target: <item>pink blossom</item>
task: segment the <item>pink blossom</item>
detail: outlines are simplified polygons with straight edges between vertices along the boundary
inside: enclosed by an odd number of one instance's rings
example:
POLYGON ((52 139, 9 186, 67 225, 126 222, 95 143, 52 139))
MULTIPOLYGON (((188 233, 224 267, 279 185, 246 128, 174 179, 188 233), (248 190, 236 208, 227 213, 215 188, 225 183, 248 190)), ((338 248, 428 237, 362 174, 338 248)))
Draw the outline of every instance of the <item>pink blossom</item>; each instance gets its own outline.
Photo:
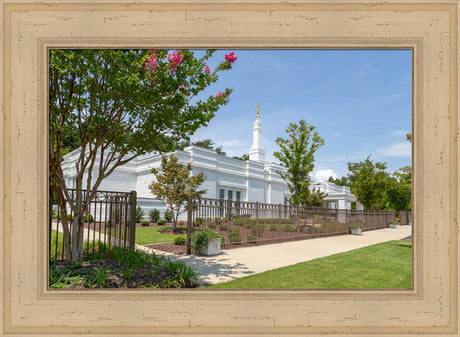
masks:
POLYGON ((209 66, 210 65, 206 65, 204 72, 208 74, 212 73, 211 72, 211 70, 209 66))
POLYGON ((215 96, 217 98, 222 96, 224 94, 222 92, 218 92, 215 96))
POLYGON ((177 68, 182 61, 184 56, 185 55, 180 54, 180 50, 176 50, 172 53, 168 54, 167 58, 172 62, 171 68, 171 72, 175 73, 177 70, 177 68))
POLYGON ((234 51, 230 52, 229 54, 225 54, 225 59, 228 63, 232 63, 236 61, 237 60, 237 56, 234 56, 234 51))
POLYGON ((145 69, 148 71, 156 71, 158 67, 157 57, 155 53, 152 53, 148 58, 148 60, 145 64, 145 69))
POLYGON ((179 85, 178 89, 182 89, 186 87, 184 84, 180 84, 182 85, 179 85))

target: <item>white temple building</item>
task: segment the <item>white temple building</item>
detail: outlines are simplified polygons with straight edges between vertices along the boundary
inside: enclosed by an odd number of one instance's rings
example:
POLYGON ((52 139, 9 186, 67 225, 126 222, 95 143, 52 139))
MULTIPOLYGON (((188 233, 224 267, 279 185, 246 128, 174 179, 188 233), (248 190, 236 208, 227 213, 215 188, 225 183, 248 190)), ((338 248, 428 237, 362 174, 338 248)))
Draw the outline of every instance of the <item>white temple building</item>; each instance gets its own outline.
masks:
MULTIPOLYGON (((262 125, 257 112, 257 118, 253 125, 253 142, 249 152, 249 160, 245 161, 218 154, 214 151, 193 145, 167 154, 166 155, 174 154, 182 164, 191 162, 193 175, 204 172, 206 176, 205 182, 200 187, 208 191, 202 196, 206 198, 279 204, 288 204, 291 194, 286 183, 277 172, 287 170, 278 164, 265 161, 265 152, 262 142, 262 125)), ((158 209, 162 215, 165 209, 164 205, 152 194, 148 187, 155 178, 150 169, 155 168, 161 170, 161 155, 153 152, 136 158, 130 162, 115 169, 113 173, 102 181, 99 190, 111 191, 128 192, 135 190, 137 194, 137 204, 143 209, 146 219, 151 209, 158 209)), ((341 187, 329 182, 313 185, 329 195, 324 200, 324 206, 328 208, 351 209, 351 203, 357 201, 355 196, 351 193, 348 187, 341 187)), ((66 185, 70 188, 74 187, 76 174, 75 163, 80 153, 78 149, 64 156, 63 168, 66 185)), ((92 172, 97 172, 97 166, 92 172)))

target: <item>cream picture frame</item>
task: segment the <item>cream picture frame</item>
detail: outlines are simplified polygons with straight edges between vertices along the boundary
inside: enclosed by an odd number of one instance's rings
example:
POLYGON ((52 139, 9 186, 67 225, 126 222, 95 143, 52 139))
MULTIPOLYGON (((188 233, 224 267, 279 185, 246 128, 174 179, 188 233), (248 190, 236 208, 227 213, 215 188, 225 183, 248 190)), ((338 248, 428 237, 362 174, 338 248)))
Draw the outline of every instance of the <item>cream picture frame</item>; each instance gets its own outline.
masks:
POLYGON ((367 1, 289 1, 271 0, 249 1, 177 0, 173 1, 151 0, 140 2, 116 1, 1 1, 1 71, 0 188, 1 192, 0 243, 1 261, 0 284, 0 336, 52 336, 73 335, 96 336, 152 336, 175 335, 198 336, 248 336, 391 335, 395 336, 416 335, 459 336, 459 245, 459 126, 458 77, 459 1, 367 1), (409 290, 258 290, 138 290, 50 291, 47 287, 48 160, 47 77, 48 48, 153 48, 297 48, 362 49, 366 48, 411 49, 413 54, 413 112, 412 116, 413 208, 413 288, 409 290))

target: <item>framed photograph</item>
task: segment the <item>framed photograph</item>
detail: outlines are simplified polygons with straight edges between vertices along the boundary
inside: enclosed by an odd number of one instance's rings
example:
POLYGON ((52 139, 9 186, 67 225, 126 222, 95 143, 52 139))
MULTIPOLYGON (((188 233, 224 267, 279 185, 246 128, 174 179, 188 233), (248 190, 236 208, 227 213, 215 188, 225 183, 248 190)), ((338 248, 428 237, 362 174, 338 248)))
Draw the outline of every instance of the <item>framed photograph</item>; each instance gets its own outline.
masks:
POLYGON ((1 269, 0 276, 0 336, 53 336, 72 335, 95 336, 161 336, 166 335, 209 336, 392 335, 396 336, 415 335, 459 336, 458 229, 460 204, 458 198, 459 170, 459 71, 459 2, 454 0, 332 1, 173 1, 11 1, 1 0, 1 75, 0 181, 1 199, 0 230, 1 269), (61 291, 48 289, 49 191, 48 154, 49 148, 49 74, 49 51, 53 49, 127 49, 186 48, 195 49, 407 49, 412 51, 412 249, 412 290, 252 290, 148 289, 61 291))

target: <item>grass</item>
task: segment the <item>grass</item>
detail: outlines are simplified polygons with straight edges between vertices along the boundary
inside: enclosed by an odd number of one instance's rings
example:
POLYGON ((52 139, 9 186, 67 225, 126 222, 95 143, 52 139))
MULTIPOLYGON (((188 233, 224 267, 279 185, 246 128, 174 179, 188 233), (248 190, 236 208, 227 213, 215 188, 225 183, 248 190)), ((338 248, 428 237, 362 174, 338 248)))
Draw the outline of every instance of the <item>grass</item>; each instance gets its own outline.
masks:
POLYGON ((210 286, 207 288, 238 289, 411 289, 411 242, 401 241, 391 241, 355 250, 281 268, 231 281, 210 286))
MULTIPOLYGON (((172 227, 147 227, 145 228, 137 228, 136 233, 135 240, 136 244, 142 245, 158 243, 169 242, 173 242, 176 237, 181 235, 169 234, 161 234, 160 231, 167 229, 172 229, 172 227)), ((176 227, 179 229, 185 229, 187 228, 181 227, 176 227)))

